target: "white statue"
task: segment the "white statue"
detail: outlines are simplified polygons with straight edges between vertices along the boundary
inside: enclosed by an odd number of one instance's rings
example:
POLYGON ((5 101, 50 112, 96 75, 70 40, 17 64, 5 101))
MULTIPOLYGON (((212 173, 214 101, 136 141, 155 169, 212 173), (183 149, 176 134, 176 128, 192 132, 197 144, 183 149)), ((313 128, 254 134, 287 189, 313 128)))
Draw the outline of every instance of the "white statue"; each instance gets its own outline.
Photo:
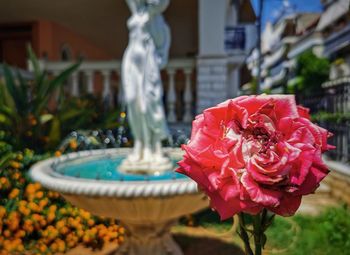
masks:
POLYGON ((160 70, 167 64, 170 44, 170 31, 164 19, 161 14, 169 4, 169 0, 126 0, 132 14, 127 23, 129 30, 129 43, 123 57, 122 66, 122 83, 127 107, 128 119, 134 138, 134 146, 133 151, 123 163, 121 167, 122 170, 151 170, 155 165, 164 167, 164 169, 169 167, 169 161, 162 153, 161 141, 168 136, 168 131, 162 102, 163 90, 160 74, 160 70))

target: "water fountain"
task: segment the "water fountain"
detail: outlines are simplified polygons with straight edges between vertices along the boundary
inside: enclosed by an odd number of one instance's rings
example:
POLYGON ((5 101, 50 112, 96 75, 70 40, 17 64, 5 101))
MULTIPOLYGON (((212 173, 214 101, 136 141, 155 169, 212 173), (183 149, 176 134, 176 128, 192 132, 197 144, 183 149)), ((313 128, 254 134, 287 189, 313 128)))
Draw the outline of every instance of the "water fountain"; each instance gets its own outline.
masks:
POLYGON ((162 86, 160 76, 160 69, 166 65, 167 61, 170 42, 170 35, 169 30, 161 14, 169 4, 169 0, 126 0, 132 14, 127 23, 130 31, 129 44, 124 54, 122 66, 122 81, 128 113, 128 120, 135 140, 133 149, 123 148, 85 151, 64 155, 58 158, 51 158, 40 162, 34 165, 31 170, 31 175, 33 179, 41 183, 44 187, 60 192, 62 196, 76 206, 87 210, 96 215, 114 218, 118 219, 125 227, 128 235, 124 244, 117 250, 115 254, 141 254, 145 255, 182 254, 181 250, 171 237, 170 228, 180 216, 195 212, 206 207, 208 203, 207 199, 198 191, 195 183, 186 177, 173 171, 177 162, 182 156, 181 149, 161 148, 161 140, 168 135, 162 102, 162 86))

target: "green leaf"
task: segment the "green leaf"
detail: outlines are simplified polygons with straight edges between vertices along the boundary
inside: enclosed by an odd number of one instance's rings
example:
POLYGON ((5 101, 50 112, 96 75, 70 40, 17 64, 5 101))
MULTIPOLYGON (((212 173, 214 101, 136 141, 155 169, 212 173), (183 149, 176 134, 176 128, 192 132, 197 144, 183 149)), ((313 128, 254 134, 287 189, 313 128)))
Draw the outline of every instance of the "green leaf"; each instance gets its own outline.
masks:
POLYGON ((16 71, 18 83, 19 83, 18 89, 19 96, 21 100, 21 107, 20 111, 24 113, 25 112, 27 113, 29 110, 28 101, 29 103, 28 92, 28 85, 18 70, 18 68, 16 71))
POLYGON ((44 114, 40 116, 40 123, 43 124, 44 124, 52 120, 53 119, 53 115, 51 114, 44 114))
POLYGON ((51 146, 55 144, 58 144, 61 138, 61 124, 58 118, 54 117, 51 124, 51 128, 49 134, 49 143, 51 146))
POLYGON ((35 92, 37 97, 39 98, 43 97, 43 96, 45 92, 45 85, 47 86, 48 81, 47 80, 47 72, 45 71, 43 71, 38 78, 38 79, 35 80, 36 88, 35 87, 36 91, 35 92))
POLYGON ((64 122, 77 117, 81 116, 81 114, 82 114, 84 110, 82 109, 73 108, 66 111, 63 111, 60 115, 60 120, 64 122))
POLYGON ((10 152, 6 153, 7 154, 1 156, 0 161, 0 167, 2 168, 7 166, 10 160, 12 160, 14 158, 14 154, 11 152, 10 152))
POLYGON ((15 110, 16 108, 15 102, 14 102, 12 97, 9 93, 7 89, 6 85, 2 84, 0 84, 0 106, 5 106, 15 110))
POLYGON ((12 126, 11 124, 11 120, 4 114, 1 114, 0 112, 0 125, 12 126))
POLYGON ((27 47, 27 53, 29 57, 29 59, 33 68, 33 71, 35 76, 35 80, 39 81, 41 74, 41 72, 38 60, 30 44, 28 44, 27 47))
POLYGON ((21 102, 22 98, 20 98, 20 94, 15 84, 15 80, 10 69, 7 65, 8 64, 4 64, 3 66, 5 82, 6 87, 9 94, 12 98, 16 106, 17 110, 21 109, 21 102))
POLYGON ((47 85, 42 88, 41 95, 37 98, 39 99, 38 104, 36 111, 36 113, 40 113, 40 112, 47 103, 49 98, 56 88, 58 88, 64 84, 64 83, 68 78, 79 66, 81 62, 72 65, 66 69, 62 72, 56 77, 53 80, 49 81, 47 85))
POLYGON ((48 92, 52 92, 55 89, 63 84, 69 77, 72 73, 78 69, 81 63, 81 61, 77 62, 79 63, 74 64, 67 68, 63 71, 56 77, 52 80, 50 82, 48 88, 48 92))
POLYGON ((261 243, 263 250, 265 247, 265 243, 266 245, 267 238, 266 234, 262 234, 261 239, 261 243))

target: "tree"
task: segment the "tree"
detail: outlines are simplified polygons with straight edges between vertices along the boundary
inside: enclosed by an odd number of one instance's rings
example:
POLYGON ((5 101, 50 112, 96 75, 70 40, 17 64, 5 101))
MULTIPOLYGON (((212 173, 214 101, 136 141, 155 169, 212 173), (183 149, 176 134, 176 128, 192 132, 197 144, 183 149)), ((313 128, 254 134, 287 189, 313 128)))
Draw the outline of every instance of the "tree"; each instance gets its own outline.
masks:
POLYGON ((306 95, 310 95, 321 88, 322 83, 328 80, 330 67, 329 59, 323 58, 318 57, 310 50, 301 54, 297 59, 297 63, 296 74, 300 81, 298 85, 297 90, 301 92, 306 95))

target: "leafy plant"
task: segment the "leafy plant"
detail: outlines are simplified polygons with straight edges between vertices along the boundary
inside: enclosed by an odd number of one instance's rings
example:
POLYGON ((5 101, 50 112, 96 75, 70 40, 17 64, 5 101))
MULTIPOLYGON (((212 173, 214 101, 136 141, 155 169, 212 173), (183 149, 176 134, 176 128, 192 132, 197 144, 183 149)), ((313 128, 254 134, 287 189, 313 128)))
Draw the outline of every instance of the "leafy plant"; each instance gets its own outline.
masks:
POLYGON ((336 254, 343 255, 350 254, 350 212, 345 206, 343 207, 330 208, 318 216, 314 217, 310 216, 298 215, 294 217, 290 220, 278 217, 272 227, 268 232, 269 240, 271 240, 273 247, 278 249, 287 250, 280 254, 291 255, 316 254, 323 254, 328 255, 336 254), (292 226, 291 224, 296 224, 300 229, 297 235, 290 230, 292 226))
POLYGON ((297 65, 296 74, 299 80, 297 84, 297 91, 304 93, 306 95, 311 95, 321 88, 322 83, 328 80, 330 65, 328 59, 324 58, 319 58, 311 50, 305 52, 298 57, 297 61, 297 65))
POLYGON ((12 138, 12 142, 16 149, 27 147, 37 150, 43 149, 48 143, 48 134, 49 124, 53 121, 54 117, 50 112, 47 105, 50 99, 53 95, 64 83, 68 78, 78 67, 80 63, 74 64, 69 67, 52 79, 49 79, 47 72, 40 69, 38 61, 30 46, 27 49, 30 62, 33 67, 34 79, 29 81, 24 79, 18 71, 13 72, 6 64, 3 67, 5 84, 0 86, 0 129, 7 131, 12 138))
POLYGON ((311 116, 313 121, 320 122, 325 121, 323 122, 340 123, 350 120, 350 113, 346 112, 347 113, 336 112, 334 113, 321 111, 314 114, 311 116))

